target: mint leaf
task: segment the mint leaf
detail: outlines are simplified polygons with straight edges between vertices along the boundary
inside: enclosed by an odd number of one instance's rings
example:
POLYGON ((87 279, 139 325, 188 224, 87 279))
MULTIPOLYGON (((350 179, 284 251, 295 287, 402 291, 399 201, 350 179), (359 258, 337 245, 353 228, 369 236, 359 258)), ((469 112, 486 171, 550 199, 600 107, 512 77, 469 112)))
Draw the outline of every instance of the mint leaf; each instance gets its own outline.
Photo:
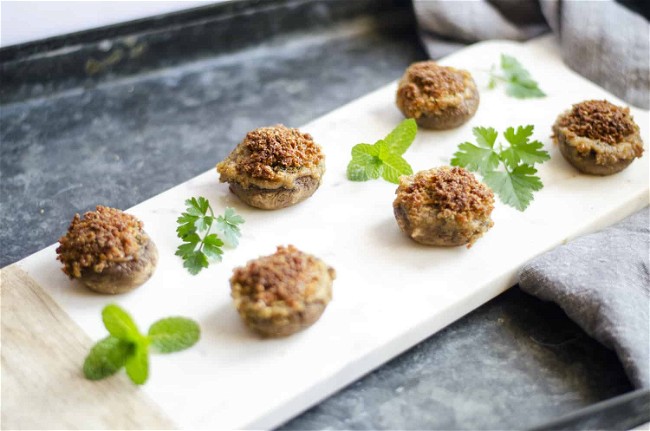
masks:
POLYGON ((358 144, 353 147, 351 151, 352 159, 349 163, 347 169, 347 177, 352 181, 366 181, 370 179, 375 179, 380 176, 382 169, 382 163, 378 156, 379 156, 379 151, 378 142, 374 145, 366 144, 358 144))
POLYGON ((347 167, 347 178, 352 181, 365 181, 381 177, 390 182, 398 184, 399 175, 412 175, 412 168, 401 156, 411 144, 417 131, 417 125, 413 119, 408 119, 399 124, 385 139, 377 141, 374 145, 366 144, 358 144, 353 147, 351 152, 352 158, 347 167))
POLYGON ((482 175, 485 183, 497 194, 502 202, 524 212, 533 198, 533 192, 540 190, 543 186, 541 180, 535 175, 537 171, 534 167, 534 163, 542 163, 550 159, 550 155, 543 148, 543 144, 538 141, 530 141, 534 128, 531 124, 527 126, 519 126, 516 130, 511 127, 505 130, 504 134, 509 146, 496 145, 497 132, 490 128, 474 128, 473 132, 477 139, 478 146, 466 142, 459 144, 458 150, 451 161, 451 165, 464 167, 482 175), (501 165, 503 170, 497 170, 501 165))
POLYGON ((147 381, 149 372, 149 345, 153 346, 155 351, 162 353, 169 353, 186 349, 195 344, 200 336, 200 329, 198 324, 192 320, 182 317, 171 317, 158 320, 150 328, 146 337, 139 333, 135 324, 126 312, 117 306, 109 305, 102 311, 102 318, 110 331, 123 335, 135 330, 138 336, 132 341, 123 339, 111 335, 99 341, 92 347, 83 364, 83 371, 86 378, 90 380, 99 380, 114 374, 124 366, 129 377, 135 384, 143 384, 147 381))
POLYGON ((495 88, 497 80, 506 83, 506 93, 511 96, 517 98, 534 98, 547 96, 539 87, 538 84, 518 60, 511 56, 502 54, 500 64, 503 75, 500 75, 494 72, 494 65, 491 69, 490 74, 490 81, 489 88, 495 88))
POLYGON ((404 159, 397 155, 393 154, 385 158, 383 167, 382 176, 385 180, 395 184, 399 184, 399 177, 403 175, 411 175, 413 172, 411 167, 404 159))
POLYGON ((105 306, 102 312, 102 319, 105 326, 109 333, 114 337, 129 342, 138 342, 142 337, 136 325, 126 311, 114 304, 110 304, 105 306))
POLYGON ((351 150, 351 154, 353 158, 362 158, 365 156, 372 156, 379 157, 379 142, 373 145, 363 143, 355 145, 351 150))
POLYGON ((114 374, 125 365, 128 356, 132 349, 132 344, 112 336, 110 336, 101 340, 94 345, 90 351, 84 362, 83 371, 86 378, 90 380, 99 380, 114 374))
POLYGON ((399 155, 392 152, 392 149, 386 141, 379 141, 379 157, 383 164, 382 176, 385 180, 395 184, 399 184, 399 176, 404 175, 409 175, 413 173, 411 166, 399 155))
POLYGON ((503 203, 512 206, 520 211, 524 211, 533 199, 533 192, 541 189, 543 185, 540 179, 533 175, 538 171, 530 165, 522 165, 517 167, 511 172, 500 172, 496 171, 487 173, 484 177, 484 182, 496 192, 503 203))
POLYGON ((195 344, 199 339, 200 335, 200 329, 197 323, 190 319, 179 317, 169 317, 155 322, 149 329, 148 335, 152 345, 159 353, 170 353, 180 351, 188 348, 195 344))
POLYGON ((133 383, 140 385, 145 383, 148 378, 148 373, 149 363, 147 343, 143 342, 136 345, 132 354, 127 357, 125 365, 127 374, 133 383))
POLYGON ((404 154, 416 137, 417 131, 417 125, 414 119, 410 118, 403 121, 388 134, 384 139, 390 150, 390 152, 399 155, 404 154))
POLYGON ((367 174, 366 169, 366 165, 359 161, 354 159, 352 159, 349 163, 347 167, 346 172, 347 178, 351 181, 356 181, 358 182, 370 180, 372 178, 367 174))

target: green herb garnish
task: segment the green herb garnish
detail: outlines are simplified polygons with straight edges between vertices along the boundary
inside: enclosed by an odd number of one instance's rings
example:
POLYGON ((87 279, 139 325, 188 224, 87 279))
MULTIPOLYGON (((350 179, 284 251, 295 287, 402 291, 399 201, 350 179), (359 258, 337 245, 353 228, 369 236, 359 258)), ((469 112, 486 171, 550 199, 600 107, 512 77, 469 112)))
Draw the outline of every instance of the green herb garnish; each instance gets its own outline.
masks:
POLYGON ((178 247, 175 254, 183 259, 183 265, 191 274, 196 275, 204 268, 208 267, 210 262, 220 262, 222 258, 224 241, 229 247, 237 247, 238 239, 241 235, 239 225, 245 222, 232 208, 226 208, 223 216, 216 217, 207 199, 203 197, 189 199, 185 201, 186 209, 177 220, 177 236, 183 240, 183 244, 178 247), (217 233, 211 233, 213 226, 224 237, 223 241, 217 233))
POLYGON ((352 181, 365 181, 381 177, 392 183, 398 184, 399 175, 411 175, 413 171, 411 167, 402 156, 412 143, 417 133, 417 126, 414 119, 406 119, 383 139, 378 141, 373 145, 363 143, 355 145, 351 150, 352 158, 347 167, 347 178, 352 181))
POLYGON ((478 145, 467 142, 461 143, 450 163, 454 166, 460 166, 481 174, 485 182, 498 195, 502 202, 521 211, 525 210, 533 199, 533 192, 542 189, 543 185, 539 177, 534 175, 538 172, 534 167, 534 163, 542 163, 550 159, 549 153, 543 150, 543 144, 538 141, 529 141, 534 129, 533 125, 519 126, 516 131, 511 126, 502 134, 510 145, 506 148, 500 143, 495 145, 498 132, 492 128, 477 127, 472 130, 478 145), (497 169, 502 165, 502 170, 497 169))
POLYGON ((179 351, 189 348, 199 340, 200 334, 200 329, 197 323, 192 320, 181 317, 171 317, 160 320, 152 324, 147 335, 141 334, 129 314, 117 305, 112 304, 106 306, 102 312, 102 320, 110 335, 96 343, 90 351, 84 362, 83 369, 85 377, 90 380, 99 380, 112 375, 124 367, 130 379, 136 384, 144 384, 148 378, 149 370, 149 351, 166 354, 179 351))
POLYGON ((501 53, 501 61, 500 65, 502 74, 495 73, 496 66, 494 64, 490 71, 490 81, 488 86, 491 89, 496 87, 498 81, 503 81, 506 85, 506 93, 513 97, 522 99, 527 98, 534 98, 545 97, 546 95, 539 87, 537 83, 519 61, 513 57, 501 53))

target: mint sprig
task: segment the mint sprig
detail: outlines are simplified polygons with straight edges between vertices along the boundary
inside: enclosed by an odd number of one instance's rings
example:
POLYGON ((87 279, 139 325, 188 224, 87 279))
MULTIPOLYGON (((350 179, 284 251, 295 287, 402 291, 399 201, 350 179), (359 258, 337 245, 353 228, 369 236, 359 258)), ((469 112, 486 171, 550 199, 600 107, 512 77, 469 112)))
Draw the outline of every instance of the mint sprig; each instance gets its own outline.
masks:
POLYGON ((106 305, 102 312, 102 320, 110 335, 96 343, 91 349, 83 364, 83 371, 86 378, 90 380, 98 380, 111 376, 124 367, 130 379, 136 384, 142 385, 147 381, 149 373, 149 352, 170 353, 186 349, 194 345, 200 339, 200 329, 197 323, 190 319, 179 317, 169 317, 158 321, 152 324, 147 335, 141 334, 129 314, 116 304, 106 305))
POLYGON ((537 171, 534 166, 537 163, 542 163, 550 159, 549 153, 543 149, 543 144, 537 140, 529 141, 534 129, 533 125, 514 127, 510 127, 502 134, 510 146, 495 143, 499 133, 493 128, 477 127, 473 129, 477 145, 467 142, 461 143, 450 163, 454 166, 459 166, 481 174, 486 184, 498 195, 502 202, 523 212, 533 199, 533 192, 541 190, 543 186, 541 179, 535 175, 537 171))
POLYGON ((236 247, 241 233, 239 225, 245 222, 232 208, 226 208, 223 216, 216 217, 207 199, 203 197, 193 198, 185 201, 186 209, 177 220, 177 235, 183 242, 177 249, 175 254, 183 259, 183 266, 193 275, 198 274, 203 268, 207 268, 210 262, 221 262, 223 253, 222 246, 227 245, 231 247, 236 247), (213 227, 224 236, 223 241, 217 233, 211 233, 213 227))
POLYGON ((366 181, 381 177, 387 181, 398 184, 400 175, 409 175, 413 173, 412 168, 402 156, 410 146, 415 138, 417 131, 417 126, 414 119, 407 119, 401 123, 383 139, 379 140, 372 145, 363 143, 355 145, 351 151, 352 158, 347 167, 347 178, 352 181, 366 181))
POLYGON ((505 83, 507 94, 513 97, 522 99, 527 98, 538 98, 547 96, 539 87, 539 84, 532 77, 529 71, 525 69, 521 63, 514 57, 503 54, 501 54, 500 68, 502 73, 496 73, 496 66, 493 65, 490 71, 490 81, 488 87, 494 89, 499 81, 505 83))

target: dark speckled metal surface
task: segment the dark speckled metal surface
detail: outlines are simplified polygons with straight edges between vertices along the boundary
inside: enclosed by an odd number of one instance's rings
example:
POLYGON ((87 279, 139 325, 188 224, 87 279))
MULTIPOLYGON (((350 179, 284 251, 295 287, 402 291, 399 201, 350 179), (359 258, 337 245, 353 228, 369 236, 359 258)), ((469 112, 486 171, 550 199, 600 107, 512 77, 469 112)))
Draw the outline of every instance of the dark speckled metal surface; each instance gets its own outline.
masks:
MULTIPOLYGON (((127 208, 213 167, 251 128, 281 122, 296 127, 399 77, 408 63, 425 57, 416 36, 410 10, 403 2, 359 0, 353 1, 283 1, 239 3, 190 12, 186 22, 172 17, 70 37, 76 46, 66 54, 64 38, 0 53, 3 70, 0 112, 0 145, 1 248, 0 267, 11 263, 55 242, 66 228, 72 215, 100 204, 127 208), (104 51, 104 59, 125 46, 141 46, 148 54, 105 65, 103 73, 89 74, 80 52, 104 51), (244 13, 246 20, 261 20, 254 37, 237 32, 244 13), (186 30, 197 42, 195 52, 186 42, 182 51, 172 48, 175 38, 183 39, 186 30), (233 39, 221 42, 211 39, 216 28, 233 39), (174 38, 165 37, 164 22, 173 23, 174 38), (306 13, 318 26, 294 22, 306 13), (166 46, 164 62, 155 56, 158 46, 166 46), (30 78, 21 81, 21 66, 28 69, 30 78), (292 22, 285 32, 276 22, 292 22), (73 69, 71 78, 56 72, 73 69), (25 58, 38 58, 38 65, 25 58)), ((285 429, 505 429, 531 427, 579 408, 632 390, 614 354, 588 337, 555 306, 543 303, 514 288, 281 427, 285 429)))

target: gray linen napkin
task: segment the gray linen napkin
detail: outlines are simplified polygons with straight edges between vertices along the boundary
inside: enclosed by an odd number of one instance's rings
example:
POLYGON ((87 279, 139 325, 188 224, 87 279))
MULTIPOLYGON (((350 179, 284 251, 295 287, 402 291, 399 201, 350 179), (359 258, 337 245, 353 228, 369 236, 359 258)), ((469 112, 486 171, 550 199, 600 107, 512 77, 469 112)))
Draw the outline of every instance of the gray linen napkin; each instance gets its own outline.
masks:
MULTIPOLYGON (((552 30, 558 38, 563 57, 568 66, 630 103, 648 109, 650 105, 650 25, 647 19, 633 11, 629 7, 649 8, 645 0, 594 1, 540 0, 501 0, 455 1, 414 0, 414 7, 422 38, 431 57, 439 58, 470 43, 491 39, 509 39, 523 41, 552 30)), ((650 387, 650 288, 649 263, 650 243, 649 212, 647 208, 622 222, 598 233, 582 237, 564 246, 559 247, 529 262, 520 272, 520 288, 545 300, 555 302, 590 335, 616 351, 632 383, 637 387, 650 387)))
MULTIPOLYGON (((431 58, 439 58, 469 43, 491 39, 509 39, 522 41, 549 31, 549 26, 558 38, 564 60, 568 66, 629 103, 646 109, 650 108, 650 25, 647 19, 622 4, 612 1, 516 0, 447 1, 428 0, 414 0, 414 7, 422 38, 431 58)), ((646 0, 626 0, 629 4, 647 8, 646 0)))
POLYGON ((591 336, 616 352, 631 382, 637 387, 650 387, 650 211, 647 207, 624 220, 599 232, 581 237, 567 244, 556 248, 532 260, 519 271, 519 284, 521 289, 542 299, 555 302, 591 336))

